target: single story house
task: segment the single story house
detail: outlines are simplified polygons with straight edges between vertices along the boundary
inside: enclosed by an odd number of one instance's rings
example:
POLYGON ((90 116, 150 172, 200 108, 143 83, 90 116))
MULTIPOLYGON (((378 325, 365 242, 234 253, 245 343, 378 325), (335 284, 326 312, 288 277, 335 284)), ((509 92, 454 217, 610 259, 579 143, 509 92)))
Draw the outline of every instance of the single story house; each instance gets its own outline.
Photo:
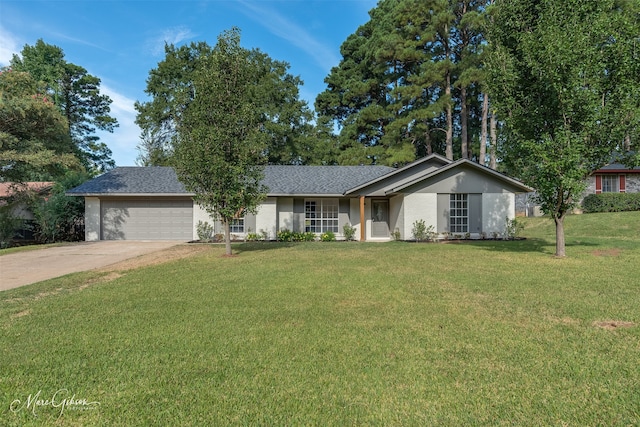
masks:
MULTIPOLYGON (((387 241, 395 233, 402 239, 411 240, 414 221, 423 220, 437 232, 472 237, 503 235, 507 219, 515 216, 515 194, 532 191, 529 187, 496 171, 465 159, 453 161, 434 154, 400 168, 381 166, 266 166, 264 183, 269 190, 256 214, 248 214, 232 223, 231 234, 242 236, 249 232, 258 233, 265 232, 269 239, 275 239, 278 230, 321 233, 332 230, 340 240, 345 223, 356 228, 356 239, 362 241, 387 241)), ((222 232, 222 225, 211 219, 205 210, 192 201, 193 194, 186 191, 171 167, 119 167, 68 191, 68 195, 85 197, 85 232, 87 241, 121 239, 143 240, 164 239, 187 241, 197 239, 197 225, 200 220, 213 224, 217 233, 222 232)))
POLYGON ((640 167, 630 168, 620 163, 614 162, 595 171, 589 178, 587 184, 587 188, 585 192, 585 196, 589 194, 598 194, 608 192, 635 193, 640 192, 640 167))

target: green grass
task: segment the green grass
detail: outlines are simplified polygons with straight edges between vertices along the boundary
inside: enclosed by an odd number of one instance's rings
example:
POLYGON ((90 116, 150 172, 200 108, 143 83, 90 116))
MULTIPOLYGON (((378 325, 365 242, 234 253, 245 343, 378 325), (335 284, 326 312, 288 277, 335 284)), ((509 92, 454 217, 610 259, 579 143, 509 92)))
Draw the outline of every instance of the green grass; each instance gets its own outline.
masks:
POLYGON ((640 212, 574 216, 567 218, 567 259, 554 258, 553 223, 546 219, 527 219, 523 241, 434 244, 399 243, 377 244, 344 243, 248 244, 234 246, 240 256, 223 259, 220 246, 193 258, 126 272, 112 281, 97 273, 83 273, 0 293, 0 424, 9 425, 441 425, 619 426, 640 425, 640 326, 608 330, 593 325, 598 321, 640 322, 640 212), (40 398, 49 398, 60 388, 79 398, 101 403, 91 410, 61 410, 45 404, 32 411, 10 411, 11 402, 41 391, 40 398))

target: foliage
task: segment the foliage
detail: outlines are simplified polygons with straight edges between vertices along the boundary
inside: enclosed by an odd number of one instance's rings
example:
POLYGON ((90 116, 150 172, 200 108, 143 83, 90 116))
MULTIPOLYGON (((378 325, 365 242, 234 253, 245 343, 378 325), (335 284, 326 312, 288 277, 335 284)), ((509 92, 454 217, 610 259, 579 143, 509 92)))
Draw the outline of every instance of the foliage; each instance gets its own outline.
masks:
POLYGON ((459 157, 467 158, 472 151, 470 145, 472 141, 479 141, 481 108, 480 102, 483 78, 481 59, 485 42, 483 34, 485 0, 476 1, 450 2, 435 0, 382 0, 370 13, 370 20, 358 28, 341 46, 342 61, 326 78, 327 89, 316 98, 316 108, 319 115, 335 121, 340 132, 338 161, 342 164, 375 164, 400 165, 436 151, 453 160, 454 137, 458 148, 459 157))
POLYGON ((320 240, 323 242, 326 242, 335 241, 336 239, 335 233, 331 231, 325 231, 327 232, 323 232, 320 236, 320 240))
POLYGON ((505 227, 504 238, 507 240, 512 240, 519 237, 520 233, 524 230, 524 223, 517 218, 509 219, 507 216, 505 219, 505 227))
POLYGON ((96 131, 112 132, 118 125, 117 120, 110 116, 110 105, 112 101, 108 96, 100 93, 100 79, 88 73, 86 68, 67 62, 63 51, 59 46, 47 44, 40 38, 34 46, 24 45, 20 56, 14 54, 10 63, 13 70, 29 73, 35 81, 44 84, 45 90, 42 94, 48 96, 67 120, 69 136, 73 142, 76 154, 88 170, 103 171, 112 168, 115 164, 111 157, 111 150, 96 136, 96 131))
POLYGON ((79 166, 69 137, 67 122, 48 96, 44 94, 45 88, 39 84, 27 73, 5 69, 0 72, 0 180, 14 182, 37 181, 46 181, 58 178, 64 174, 65 169, 79 166))
POLYGON ((544 212, 554 218, 557 228, 557 256, 565 256, 563 220, 574 209, 585 187, 586 178, 595 170, 606 164, 625 138, 640 132, 640 51, 637 47, 637 36, 640 32, 640 16, 637 2, 560 0, 535 1, 503 0, 493 4, 490 38, 494 48, 488 65, 496 107, 506 126, 506 140, 503 146, 504 168, 537 190, 537 198, 544 212))
POLYGON ((607 212, 640 211, 640 193, 602 193, 600 194, 590 194, 585 197, 582 202, 582 208, 585 213, 607 212))
MULTIPOLYGON (((311 242, 316 240, 316 234, 312 232, 294 232, 290 230, 286 229, 281 229, 277 234, 277 240, 281 242, 311 242)), ((263 236, 265 241, 267 236, 263 236)))
MULTIPOLYGON (((251 64, 252 72, 248 77, 252 86, 253 105, 267 142, 264 154, 270 164, 296 164, 313 162, 317 157, 319 162, 324 161, 323 152, 329 149, 326 138, 315 134, 312 124, 313 115, 305 101, 299 100, 299 88, 303 80, 288 73, 289 63, 278 61, 256 49, 248 50, 238 46, 239 53, 251 64), (318 147, 315 141, 322 141, 325 148, 318 147)), ((164 165, 169 164, 184 131, 183 123, 187 106, 195 99, 197 74, 210 65, 210 57, 216 54, 217 47, 211 48, 205 41, 177 47, 170 45, 165 45, 165 57, 150 73, 145 91, 152 99, 147 102, 136 102, 135 107, 138 112, 136 122, 143 130, 142 141, 138 147, 140 154, 137 162, 143 165, 164 165)))
POLYGON ((401 239, 401 233, 399 229, 400 228, 396 228, 391 234, 393 239, 396 241, 400 241, 401 239))
POLYGON ((479 241, 458 245, 418 245, 395 243, 268 245, 253 243, 236 245, 244 256, 234 259, 233 269, 220 256, 225 250, 214 245, 186 259, 125 271, 80 273, 0 293, 0 321, 3 361, 0 365, 0 395, 7 396, 2 418, 3 426, 91 425, 409 425, 469 426, 488 425, 544 426, 548 425, 595 426, 638 425, 640 302, 636 266, 640 264, 639 214, 627 213, 568 216, 567 223, 570 262, 548 259, 553 252, 554 224, 549 218, 526 218, 525 241, 479 241), (64 410, 45 405, 36 407, 37 417, 28 411, 10 412, 9 403, 42 390, 41 399, 50 398, 62 385, 78 399, 101 402, 97 410, 64 410), (635 326, 606 330, 596 325, 607 320, 635 322, 635 326), (430 260, 441 260, 435 273, 425 267, 430 260), (52 333, 52 325, 64 325, 64 334, 52 333), (197 393, 199 399, 175 399, 197 393))
POLYGON ((414 240, 419 241, 432 241, 435 239, 436 233, 433 225, 427 226, 424 220, 416 220, 413 224, 412 231, 412 235, 414 240))
POLYGON ((31 193, 29 205, 34 215, 35 221, 34 237, 42 243, 50 243, 62 241, 84 241, 84 197, 65 196, 66 191, 83 183, 89 178, 86 173, 68 172, 64 177, 54 184, 50 194, 45 196, 31 193))
POLYGON ((206 221, 198 221, 196 227, 196 231, 199 241, 204 242, 210 242, 213 240, 214 232, 214 227, 206 221))
POLYGON ((221 220, 225 229, 227 254, 231 255, 231 238, 229 230, 230 222, 248 212, 254 212, 265 195, 266 189, 261 183, 263 177, 264 151, 267 145, 260 112, 255 102, 257 89, 254 84, 259 68, 251 61, 247 51, 241 48, 239 30, 233 29, 219 36, 217 44, 209 56, 202 58, 193 76, 193 90, 197 94, 183 111, 180 127, 181 135, 179 143, 175 148, 175 170, 188 191, 195 193, 194 200, 211 215, 221 220))
POLYGON ((356 229, 352 225, 347 223, 348 224, 344 224, 343 229, 343 235, 345 239, 345 240, 350 241, 354 240, 355 238, 356 229))
POLYGON ((7 204, 0 207, 0 249, 4 249, 11 246, 12 240, 23 225, 23 220, 13 215, 12 209, 11 205, 7 204))

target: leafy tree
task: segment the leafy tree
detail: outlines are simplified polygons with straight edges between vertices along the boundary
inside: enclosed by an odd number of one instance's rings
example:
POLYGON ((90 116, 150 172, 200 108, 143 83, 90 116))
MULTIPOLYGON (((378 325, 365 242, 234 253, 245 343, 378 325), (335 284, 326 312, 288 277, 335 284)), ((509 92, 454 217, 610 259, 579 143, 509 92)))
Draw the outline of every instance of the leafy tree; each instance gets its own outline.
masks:
POLYGON ((493 8, 491 38, 495 48, 489 64, 492 76, 492 88, 500 117, 504 118, 507 134, 503 149, 504 166, 514 174, 536 189, 543 210, 554 218, 556 226, 556 256, 565 256, 564 218, 575 206, 585 187, 585 179, 597 169, 611 160, 612 153, 621 150, 626 135, 638 135, 640 114, 640 16, 638 2, 611 0, 592 1, 570 0, 498 0, 493 8))
MULTIPOLYGON (((206 43, 201 42, 179 47, 171 45, 165 46, 165 59, 158 64, 157 68, 151 70, 147 83, 146 93, 152 97, 151 101, 135 103, 138 114, 136 121, 143 131, 143 141, 140 145, 140 161, 144 164, 165 164, 171 160, 173 149, 181 138, 181 125, 184 119, 184 111, 195 96, 194 82, 195 74, 215 51, 206 43)), ((253 64, 254 70, 252 74, 256 107, 260 113, 263 129, 269 137, 269 143, 265 152, 270 164, 297 164, 309 161, 308 155, 314 152, 313 147, 315 140, 313 127, 311 123, 313 116, 306 103, 300 100, 298 88, 302 83, 299 77, 294 77, 288 73, 289 63, 274 60, 257 49, 244 50, 248 61, 253 64)))
POLYGON ((35 227, 34 234, 41 243, 48 243, 60 241, 77 241, 84 240, 84 198, 64 195, 66 191, 79 185, 86 181, 90 176, 84 172, 68 172, 54 184, 50 194, 45 197, 34 193, 30 194, 29 205, 35 219, 35 227))
POLYGON ((210 214, 220 219, 224 226, 227 256, 232 254, 230 239, 230 222, 248 212, 255 212, 266 191, 261 182, 263 178, 263 166, 268 136, 263 123, 263 116, 257 102, 256 74, 261 72, 260 63, 253 61, 249 52, 240 46, 240 31, 234 28, 219 35, 217 43, 210 55, 200 60, 191 80, 194 96, 182 113, 180 128, 180 138, 175 150, 175 165, 177 174, 188 190, 195 193, 194 200, 210 214))
POLYGON ((341 46, 342 61, 325 80, 328 88, 316 98, 316 109, 320 115, 335 120, 340 130, 340 163, 373 163, 396 165, 407 163, 419 156, 438 152, 454 159, 454 142, 458 144, 461 157, 470 157, 471 132, 479 128, 480 84, 483 79, 481 64, 484 42, 483 32, 485 0, 453 2, 446 0, 382 0, 370 13, 371 20, 357 29, 341 46))
POLYGON ((76 148, 77 155, 87 168, 102 171, 114 167, 115 163, 111 158, 111 150, 94 134, 97 130, 111 132, 118 126, 117 120, 109 115, 112 100, 106 95, 100 93, 100 79, 88 73, 83 67, 67 62, 64 58, 64 51, 57 46, 47 44, 41 39, 33 46, 25 45, 20 56, 14 54, 10 65, 13 70, 27 72, 37 81, 45 85, 44 95, 48 96, 60 110, 68 123, 68 132, 76 148))
POLYGON ((27 73, 13 71, 8 67, 0 71, 0 180, 7 181, 22 182, 32 180, 50 180, 62 175, 67 168, 79 166, 69 137, 67 122, 45 93, 45 88, 41 86, 27 73))

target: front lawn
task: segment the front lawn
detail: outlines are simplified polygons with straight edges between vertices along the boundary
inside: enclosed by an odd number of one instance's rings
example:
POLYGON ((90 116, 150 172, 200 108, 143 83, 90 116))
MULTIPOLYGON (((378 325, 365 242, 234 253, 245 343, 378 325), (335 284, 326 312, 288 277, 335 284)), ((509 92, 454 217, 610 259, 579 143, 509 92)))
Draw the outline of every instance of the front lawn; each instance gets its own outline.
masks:
POLYGON ((234 246, 240 256, 223 259, 224 248, 213 246, 205 253, 174 262, 122 272, 78 274, 0 293, 0 425, 400 425, 516 425, 619 426, 640 424, 640 212, 572 216, 567 219, 567 259, 555 259, 552 222, 547 219, 526 219, 525 240, 452 243, 253 243, 234 246))

